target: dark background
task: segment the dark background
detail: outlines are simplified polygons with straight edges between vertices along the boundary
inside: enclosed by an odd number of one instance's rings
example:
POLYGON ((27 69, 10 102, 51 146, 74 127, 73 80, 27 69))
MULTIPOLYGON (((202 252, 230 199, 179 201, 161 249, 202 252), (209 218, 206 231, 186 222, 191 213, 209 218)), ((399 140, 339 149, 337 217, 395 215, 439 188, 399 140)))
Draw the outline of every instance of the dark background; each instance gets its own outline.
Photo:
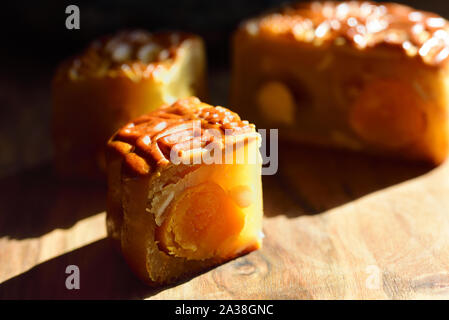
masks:
MULTIPOLYGON (((89 42, 96 37, 125 28, 143 28, 151 31, 163 29, 180 29, 200 34, 206 41, 210 71, 211 88, 226 92, 227 78, 226 74, 229 67, 229 36, 241 20, 286 2, 277 0, 166 0, 158 1, 130 0, 105 0, 83 1, 14 1, 2 4, 0 15, 0 152, 0 177, 47 162, 51 159, 51 143, 49 131, 50 115, 50 98, 49 85, 53 71, 61 60, 79 51, 89 42), (80 9, 81 17, 80 30, 66 30, 65 25, 65 7, 70 4, 76 4, 80 9)), ((396 1, 408 4, 418 9, 433 11, 449 18, 449 1, 441 0, 414 1, 396 1)), ((217 101, 212 93, 212 103, 226 103, 222 100, 217 101)))

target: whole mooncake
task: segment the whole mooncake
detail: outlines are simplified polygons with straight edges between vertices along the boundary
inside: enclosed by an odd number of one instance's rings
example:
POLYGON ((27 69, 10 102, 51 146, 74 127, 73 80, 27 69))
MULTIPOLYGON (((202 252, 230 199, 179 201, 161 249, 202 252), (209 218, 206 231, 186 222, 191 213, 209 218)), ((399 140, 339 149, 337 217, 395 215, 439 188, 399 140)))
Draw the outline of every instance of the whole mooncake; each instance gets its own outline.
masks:
POLYGON ((149 284, 167 283, 260 248, 262 241, 262 218, 263 214, 261 178, 260 137, 253 124, 241 120, 238 115, 223 107, 216 107, 203 103, 198 98, 190 97, 165 106, 134 120, 123 127, 108 142, 108 194, 107 225, 108 233, 122 253, 132 270, 144 281, 149 284))
POLYGON ((231 106, 244 117, 264 127, 280 129, 280 137, 311 143, 348 148, 378 154, 431 162, 439 165, 447 156, 449 143, 449 24, 445 19, 433 13, 418 11, 405 5, 356 1, 325 1, 293 4, 244 22, 234 36, 231 106))

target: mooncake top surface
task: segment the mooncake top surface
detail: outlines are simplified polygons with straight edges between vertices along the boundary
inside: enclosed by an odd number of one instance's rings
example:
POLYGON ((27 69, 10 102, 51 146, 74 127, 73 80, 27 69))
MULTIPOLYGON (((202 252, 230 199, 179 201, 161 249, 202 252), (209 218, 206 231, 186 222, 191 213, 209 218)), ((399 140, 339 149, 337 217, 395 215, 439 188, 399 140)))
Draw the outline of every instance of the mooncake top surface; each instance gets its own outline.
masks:
POLYGON ((184 44, 186 40, 199 38, 195 35, 183 32, 158 32, 152 33, 142 30, 133 30, 131 31, 122 31, 115 34, 103 37, 94 41, 80 54, 66 61, 59 70, 58 76, 67 76, 72 80, 77 80, 92 77, 118 76, 122 75, 134 79, 150 77, 162 69, 171 66, 176 57, 180 47, 184 44))
POLYGON ((394 3, 382 3, 351 1, 342 2, 330 1, 302 3, 287 6, 278 10, 247 21, 242 25, 242 29, 252 35, 268 35, 283 36, 296 41, 318 45, 333 43, 338 46, 348 43, 357 48, 361 49, 383 45, 388 45, 402 48, 408 56, 419 56, 426 64, 437 65, 447 61, 449 54, 449 22, 435 13, 420 11, 407 6, 394 3))
POLYGON ((144 115, 127 124, 117 131, 108 144, 109 151, 119 153, 124 159, 124 164, 131 172, 139 174, 148 174, 156 167, 170 164, 171 153, 174 152, 178 155, 206 152, 206 148, 211 142, 223 146, 230 141, 234 142, 241 138, 258 138, 254 125, 245 120, 241 120, 239 115, 226 108, 219 106, 215 107, 202 102, 196 97, 180 99, 171 105, 165 105, 154 111, 144 115))

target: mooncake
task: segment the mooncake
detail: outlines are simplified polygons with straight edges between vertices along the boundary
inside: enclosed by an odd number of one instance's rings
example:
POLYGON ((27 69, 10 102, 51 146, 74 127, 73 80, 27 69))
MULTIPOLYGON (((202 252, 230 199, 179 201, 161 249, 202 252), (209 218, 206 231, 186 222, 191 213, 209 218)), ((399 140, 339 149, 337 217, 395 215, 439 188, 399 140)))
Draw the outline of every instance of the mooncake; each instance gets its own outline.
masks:
POLYGON ((224 107, 214 107, 202 102, 197 97, 189 97, 161 107, 130 122, 117 131, 108 142, 107 157, 108 187, 107 226, 108 234, 136 275, 150 285, 168 283, 224 262, 262 247, 262 221, 263 211, 261 177, 260 136, 255 130, 255 126, 224 107))
POLYGON ((241 24, 233 37, 233 60, 231 105, 234 110, 260 127, 279 128, 279 138, 335 147, 339 147, 376 154, 439 164, 446 158, 448 151, 449 126, 448 121, 448 88, 449 25, 446 20, 434 13, 419 11, 407 6, 393 3, 381 3, 354 1, 340 2, 325 1, 293 4, 248 20, 241 24))
POLYGON ((101 171, 105 170, 104 149, 108 139, 116 130, 129 121, 166 103, 171 103, 180 98, 195 95, 203 98, 205 94, 205 53, 202 39, 195 35, 182 32, 162 32, 152 33, 140 30, 122 32, 93 41, 82 53, 63 62, 57 70, 52 83, 52 131, 54 146, 55 167, 59 176, 71 178, 104 178, 101 171))

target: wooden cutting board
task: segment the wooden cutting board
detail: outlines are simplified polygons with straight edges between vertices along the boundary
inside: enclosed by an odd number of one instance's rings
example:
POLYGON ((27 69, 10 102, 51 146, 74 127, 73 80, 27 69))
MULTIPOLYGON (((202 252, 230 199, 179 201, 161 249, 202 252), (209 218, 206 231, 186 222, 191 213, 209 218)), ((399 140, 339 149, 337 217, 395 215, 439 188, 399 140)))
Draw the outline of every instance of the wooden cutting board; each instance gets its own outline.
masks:
POLYGON ((449 162, 436 168, 338 151, 293 145, 282 145, 280 151, 280 170, 276 175, 263 177, 265 214, 264 227, 264 248, 169 287, 148 288, 135 279, 119 256, 114 251, 105 237, 105 187, 80 184, 65 184, 52 178, 50 167, 42 167, 0 180, 0 298, 59 298, 190 299, 382 299, 449 298, 449 162), (67 265, 77 265, 80 270, 80 290, 67 290, 65 285, 67 265))

